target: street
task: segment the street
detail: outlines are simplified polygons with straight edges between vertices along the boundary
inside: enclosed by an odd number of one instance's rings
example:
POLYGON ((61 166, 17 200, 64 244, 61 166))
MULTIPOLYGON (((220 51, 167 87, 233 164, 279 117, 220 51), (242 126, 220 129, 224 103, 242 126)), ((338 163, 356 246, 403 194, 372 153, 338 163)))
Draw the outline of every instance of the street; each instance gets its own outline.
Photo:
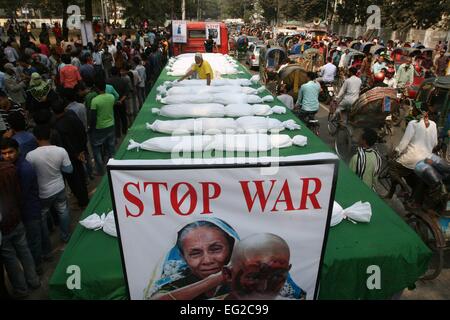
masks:
MULTIPOLYGON (((450 252, 446 251, 445 254, 445 261, 443 269, 438 278, 428 281, 420 280, 416 282, 416 288, 412 290, 405 289, 400 298, 406 300, 425 300, 450 299, 450 286, 448 285, 450 282, 450 252)), ((322 103, 321 103, 319 111, 316 116, 316 119, 319 120, 320 126, 320 137, 333 151, 335 147, 335 141, 334 137, 330 135, 327 129, 327 122, 329 110, 328 106, 322 103)), ((383 156, 387 151, 392 149, 399 142, 402 137, 403 129, 395 127, 393 129, 392 136, 387 141, 386 145, 377 145, 377 148, 383 156)), ((395 196, 390 200, 385 200, 393 210, 403 217, 406 213, 406 212, 401 201, 395 196)), ((380 186, 379 192, 383 194, 387 191, 380 186)), ((249 69, 252 74, 258 74, 254 70, 249 69)), ((248 66, 242 61, 244 65, 248 66)))

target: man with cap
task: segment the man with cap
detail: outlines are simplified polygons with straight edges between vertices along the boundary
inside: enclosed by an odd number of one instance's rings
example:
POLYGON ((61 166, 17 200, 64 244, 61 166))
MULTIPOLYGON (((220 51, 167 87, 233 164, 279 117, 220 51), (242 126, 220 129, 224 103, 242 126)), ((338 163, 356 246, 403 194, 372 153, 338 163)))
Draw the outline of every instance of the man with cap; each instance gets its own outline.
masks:
POLYGON ((332 58, 333 60, 333 64, 337 67, 339 66, 340 58, 343 53, 342 52, 341 46, 340 48, 339 45, 336 49, 336 50, 333 54, 332 58))
POLYGON ((202 54, 200 53, 196 53, 195 56, 195 64, 193 64, 190 70, 181 78, 177 81, 181 81, 191 76, 196 72, 197 72, 199 78, 202 79, 206 79, 207 81, 207 85, 209 86, 214 76, 213 71, 210 65, 207 61, 203 60, 202 54))

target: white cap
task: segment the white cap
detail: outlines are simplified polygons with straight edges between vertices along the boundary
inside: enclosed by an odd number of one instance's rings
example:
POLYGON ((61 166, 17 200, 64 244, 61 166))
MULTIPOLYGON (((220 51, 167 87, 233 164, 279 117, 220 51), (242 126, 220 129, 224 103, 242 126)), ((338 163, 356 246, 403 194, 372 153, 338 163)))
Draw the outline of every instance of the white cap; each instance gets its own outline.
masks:
POLYGON ((195 54, 195 58, 201 58, 202 60, 202 54, 198 52, 195 54))
POLYGON ((338 48, 335 50, 340 51, 342 50, 341 47, 336 47, 338 48))

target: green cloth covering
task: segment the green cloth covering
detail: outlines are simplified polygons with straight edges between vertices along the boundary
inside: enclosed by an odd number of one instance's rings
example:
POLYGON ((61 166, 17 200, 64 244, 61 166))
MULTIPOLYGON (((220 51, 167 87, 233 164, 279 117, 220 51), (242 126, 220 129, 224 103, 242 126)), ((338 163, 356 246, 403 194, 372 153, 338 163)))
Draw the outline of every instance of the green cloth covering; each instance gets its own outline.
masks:
POLYGON ((114 125, 114 111, 115 97, 111 94, 105 93, 98 95, 92 99, 91 104, 91 110, 96 110, 97 116, 96 129, 101 129, 108 128, 114 125))
MULTIPOLYGON (((371 222, 354 224, 345 220, 330 229, 321 272, 319 299, 388 299, 405 288, 414 286, 415 281, 426 271, 432 253, 409 226, 382 200, 355 175, 350 170, 347 165, 340 162, 336 196, 336 201, 346 208, 358 201, 367 201, 371 203, 373 213, 371 222), (368 266, 379 265, 381 272, 381 289, 369 290, 367 286, 368 274, 368 266)), ((118 240, 100 231, 92 231, 78 225, 69 242, 49 283, 49 294, 51 299, 126 299, 126 291, 118 240), (68 290, 67 283, 71 273, 66 270, 71 265, 79 266, 81 270, 81 289, 68 290)), ((134 123, 116 154, 115 159, 170 159, 171 154, 158 153, 145 151, 126 151, 130 137, 140 143, 150 138, 165 135, 147 130, 145 126, 146 122, 152 123, 156 119, 169 119, 152 113, 150 108, 161 107, 160 103, 156 101, 156 88, 166 80, 176 80, 163 70, 134 123)), ((292 137, 299 134, 308 136, 308 145, 304 147, 293 146, 279 150, 280 156, 299 155, 318 152, 328 152, 332 150, 302 124, 302 130, 283 131, 292 137)), ((91 201, 82 216, 84 218, 93 213, 106 213, 112 210, 112 206, 107 177, 104 177, 91 201)), ((287 114, 270 116, 282 121, 293 119, 300 121, 287 109, 287 114)), ((283 105, 276 98, 270 105, 283 105)), ((241 66, 247 78, 251 75, 241 66)), ((260 96, 268 95, 267 91, 260 96)))

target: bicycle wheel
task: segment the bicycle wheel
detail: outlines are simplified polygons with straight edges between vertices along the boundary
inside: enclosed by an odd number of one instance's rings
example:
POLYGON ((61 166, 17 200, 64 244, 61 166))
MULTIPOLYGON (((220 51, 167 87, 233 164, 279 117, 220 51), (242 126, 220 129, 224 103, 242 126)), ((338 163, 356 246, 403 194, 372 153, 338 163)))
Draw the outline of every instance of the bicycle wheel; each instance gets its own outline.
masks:
POLYGON ((328 115, 327 127, 328 131, 331 136, 335 136, 337 129, 339 125, 339 121, 338 117, 334 117, 335 113, 330 111, 330 112, 328 115))
POLYGON ((438 237, 437 232, 440 232, 439 227, 430 225, 429 223, 419 216, 415 214, 408 214, 406 222, 419 236, 422 240, 428 247, 433 253, 432 257, 429 264, 428 269, 425 273, 420 279, 423 280, 432 280, 438 277, 443 267, 444 259, 444 249, 438 245, 438 237))
POLYGON ((350 130, 345 126, 339 126, 337 132, 336 131, 335 145, 335 149, 337 154, 342 160, 347 161, 349 160, 352 154, 351 155, 352 147, 352 138, 350 130))

